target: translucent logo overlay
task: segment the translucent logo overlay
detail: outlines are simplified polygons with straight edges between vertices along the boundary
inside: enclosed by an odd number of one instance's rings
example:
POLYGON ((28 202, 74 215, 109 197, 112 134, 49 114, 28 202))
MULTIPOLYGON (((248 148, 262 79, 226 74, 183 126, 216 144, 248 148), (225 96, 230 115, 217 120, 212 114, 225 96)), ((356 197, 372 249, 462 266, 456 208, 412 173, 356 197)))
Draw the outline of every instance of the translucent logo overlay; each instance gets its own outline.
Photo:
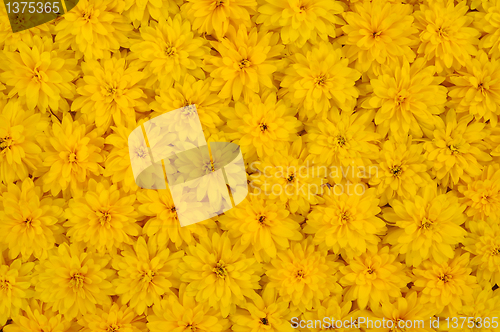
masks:
POLYGON ((221 142, 213 142, 207 143, 203 133, 200 120, 195 105, 190 105, 161 115, 148 121, 131 132, 128 139, 130 157, 134 178, 138 186, 145 189, 170 189, 181 226, 187 226, 219 215, 235 206, 244 200, 248 193, 248 187, 244 161, 239 146, 233 143, 221 142))

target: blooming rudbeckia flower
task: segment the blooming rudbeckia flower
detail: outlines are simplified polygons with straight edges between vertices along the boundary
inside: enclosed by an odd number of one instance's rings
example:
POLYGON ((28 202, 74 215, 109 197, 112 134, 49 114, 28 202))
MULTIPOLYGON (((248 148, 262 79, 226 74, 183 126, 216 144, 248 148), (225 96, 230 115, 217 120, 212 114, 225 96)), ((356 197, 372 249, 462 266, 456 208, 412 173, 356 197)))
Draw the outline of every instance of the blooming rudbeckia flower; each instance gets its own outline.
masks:
POLYGON ((12 323, 3 327, 3 331, 8 332, 20 332, 28 330, 35 330, 51 332, 60 331, 69 331, 75 327, 75 322, 65 319, 63 315, 53 311, 50 307, 50 305, 38 300, 32 299, 28 306, 21 312, 19 316, 13 317, 12 323))
POLYGON ((0 261, 0 325, 2 326, 6 324, 7 320, 12 317, 17 318, 19 314, 20 309, 26 310, 28 306, 28 300, 34 296, 34 293, 31 287, 32 283, 31 272, 36 263, 30 262, 22 263, 22 259, 17 259, 7 265, 0 261))
POLYGON ((143 316, 138 316, 134 313, 133 309, 127 306, 119 306, 116 302, 111 305, 105 305, 102 309, 98 307, 94 314, 90 314, 84 315, 78 320, 78 324, 83 327, 80 331, 85 332, 107 332, 121 330, 129 332, 142 332, 146 331, 146 318, 143 316))

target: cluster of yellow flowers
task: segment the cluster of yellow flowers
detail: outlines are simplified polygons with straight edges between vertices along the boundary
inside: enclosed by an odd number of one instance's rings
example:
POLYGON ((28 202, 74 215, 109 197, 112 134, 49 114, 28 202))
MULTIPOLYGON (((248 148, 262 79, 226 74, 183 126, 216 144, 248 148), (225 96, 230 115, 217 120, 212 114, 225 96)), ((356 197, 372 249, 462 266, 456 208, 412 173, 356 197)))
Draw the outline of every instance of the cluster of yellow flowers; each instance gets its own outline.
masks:
MULTIPOLYGON (((500 69, 500 0, 145 0, 81 0, 73 10, 49 23, 12 34, 4 5, 0 7, 0 327, 5 332, 43 331, 162 332, 202 331, 221 332, 323 331, 328 327, 294 327, 291 319, 314 320, 331 317, 337 320, 364 317, 395 322, 397 327, 373 330, 396 331, 400 320, 460 317, 473 318, 473 327, 464 324, 455 331, 500 331, 498 324, 479 324, 480 319, 500 317, 500 69), (169 190, 143 190, 135 184, 130 164, 128 134, 139 125, 163 113, 192 104, 196 105, 207 141, 230 141, 240 145, 247 168, 250 193, 244 202, 220 216, 181 229, 169 190)), ((404 331, 448 330, 427 326, 404 331)), ((349 327, 342 331, 371 331, 364 327, 349 327)))

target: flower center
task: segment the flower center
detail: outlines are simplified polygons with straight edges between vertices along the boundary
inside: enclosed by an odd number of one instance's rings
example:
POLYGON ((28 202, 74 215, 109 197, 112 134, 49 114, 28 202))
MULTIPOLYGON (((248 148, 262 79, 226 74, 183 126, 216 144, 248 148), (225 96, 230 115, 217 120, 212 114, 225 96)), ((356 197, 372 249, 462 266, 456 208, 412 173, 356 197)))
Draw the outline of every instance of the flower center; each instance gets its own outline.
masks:
POLYGON ((75 153, 73 152, 72 151, 69 155, 68 159, 70 163, 73 163, 77 161, 77 157, 75 153))
POLYGON ((319 86, 322 86, 326 84, 327 79, 326 75, 321 75, 317 77, 315 81, 315 84, 319 86))
POLYGON ((382 33, 382 31, 375 31, 372 33, 372 37, 376 39, 378 39, 378 38, 382 33))
POLYGON ((263 325, 269 325, 268 319, 265 317, 264 318, 260 318, 262 319, 260 320, 263 325))
POLYGON ((98 212, 99 220, 102 226, 103 225, 108 224, 111 220, 112 216, 110 212, 108 211, 100 211, 98 212))
POLYGON ((452 154, 456 154, 460 153, 459 148, 461 147, 457 144, 451 144, 449 145, 448 146, 448 147, 452 154))
POLYGON ((437 33, 440 38, 448 38, 448 33, 447 33, 445 28, 441 27, 440 26, 437 30, 437 33))
POLYGON ((3 279, 0 279, 0 290, 7 291, 9 291, 11 289, 11 285, 9 281, 5 279, 1 278, 3 279))
POLYGON ((217 265, 213 268, 213 272, 217 275, 216 276, 222 279, 225 279, 228 274, 224 263, 222 262, 220 262, 216 264, 217 265))
POLYGON ((107 90, 108 95, 114 95, 116 91, 116 88, 112 87, 108 87, 107 90))
POLYGON ((147 156, 147 152, 145 147, 142 146, 137 149, 136 150, 135 152, 137 156, 138 157, 142 159, 146 157, 147 156))
POLYGON ((106 332, 115 332, 119 330, 120 328, 119 326, 115 324, 112 324, 108 326, 106 330, 106 332))
POLYGON ((430 220, 426 218, 425 217, 422 221, 420 228, 423 230, 427 230, 431 228, 433 224, 434 223, 430 220))
POLYGON ((143 271, 142 276, 142 281, 146 283, 151 283, 153 279, 155 276, 155 272, 151 270, 146 270, 148 271, 143 271))
POLYGON ((440 280, 444 282, 445 283, 449 282, 452 278, 451 275, 446 274, 442 274, 437 278, 440 280))
POLYGON ((79 273, 76 273, 72 275, 70 281, 70 285, 74 288, 82 288, 84 285, 85 276, 79 273))
POLYGON ((393 177, 400 177, 402 173, 402 169, 401 166, 395 166, 391 168, 390 171, 392 173, 393 177))
POLYGON ((249 60, 248 59, 244 59, 240 61, 239 66, 240 69, 246 68, 250 67, 251 64, 249 60))
POLYGON ((261 215, 258 219, 258 222, 262 225, 263 225, 266 219, 266 216, 261 215))
POLYGON ((26 218, 24 221, 26 225, 27 226, 31 226, 31 224, 33 220, 32 218, 26 218))
POLYGON ((261 131, 261 132, 265 132, 268 128, 267 124, 261 123, 259 126, 259 127, 261 131))
POLYGON ((167 45, 165 52, 166 55, 170 57, 174 56, 176 53, 176 48, 170 45, 167 45))
POLYGON ((346 138, 341 135, 339 135, 336 137, 336 141, 338 145, 338 146, 342 147, 345 146, 347 141, 346 138))
POLYGON ((83 20, 89 21, 91 20, 93 12, 93 10, 88 10, 90 11, 84 11, 82 17, 85 19, 83 20))
POLYGON ((11 137, 9 136, 7 136, 3 138, 0 138, 0 151, 3 151, 5 149, 11 149, 9 148, 13 145, 13 141, 11 137))
POLYGON ((295 176, 293 173, 289 175, 286 179, 287 183, 288 181, 289 183, 294 181, 295 177, 295 176))
POLYGON ((216 3, 216 8, 217 8, 223 5, 224 3, 224 1, 222 0, 217 0, 216 3))
POLYGON ((497 247, 493 249, 491 253, 491 255, 496 256, 500 255, 500 247, 497 247))
POLYGON ((366 272, 369 274, 372 274, 376 271, 371 267, 369 267, 366 272))
POLYGON ((342 213, 341 211, 340 218, 340 222, 343 226, 344 225, 348 222, 350 221, 350 213, 347 211, 343 211, 342 213))
POLYGON ((301 269, 300 269, 296 272, 295 277, 299 280, 301 280, 305 278, 305 272, 301 269))
POLYGON ((35 82, 40 83, 42 80, 42 76, 38 69, 34 69, 33 71, 33 75, 32 78, 35 82))

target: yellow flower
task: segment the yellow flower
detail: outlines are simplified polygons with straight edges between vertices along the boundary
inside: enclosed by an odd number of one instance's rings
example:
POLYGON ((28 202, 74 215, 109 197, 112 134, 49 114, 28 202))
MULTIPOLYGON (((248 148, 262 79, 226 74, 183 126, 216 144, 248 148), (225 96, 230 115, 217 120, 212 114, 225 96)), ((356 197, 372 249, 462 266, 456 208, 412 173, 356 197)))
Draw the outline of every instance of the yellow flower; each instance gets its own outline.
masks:
POLYGON ((496 0, 488 1, 483 0, 479 9, 480 10, 476 15, 473 22, 475 27, 484 34, 479 43, 479 47, 488 51, 488 54, 493 58, 498 58, 500 54, 500 24, 498 20, 500 16, 500 1, 496 0))
POLYGON ((251 21, 250 14, 254 14, 257 6, 257 1, 253 0, 231 0, 227 1, 221 0, 188 0, 180 10, 188 17, 192 19, 194 29, 203 34, 215 35, 218 39, 222 39, 226 34, 230 26, 237 27, 243 24, 248 28, 251 26, 251 21))
POLYGON ((436 310, 446 316, 455 314, 458 310, 462 309, 462 304, 473 300, 473 288, 478 287, 475 276, 471 275, 472 269, 468 267, 470 260, 470 253, 463 254, 461 250, 457 250, 453 259, 451 259, 443 263, 438 263, 432 260, 425 260, 420 267, 413 270, 415 276, 414 281, 414 289, 420 293, 423 305, 435 307, 436 310))
POLYGON ((112 253, 115 248, 121 248, 123 243, 128 244, 133 244, 133 236, 139 235, 141 231, 140 227, 136 222, 140 215, 135 211, 135 205, 136 198, 134 194, 126 195, 114 185, 105 180, 98 183, 93 179, 89 179, 87 192, 81 198, 74 198, 69 201, 69 206, 64 213, 68 221, 63 225, 68 228, 66 235, 74 242, 84 242, 89 249, 95 249, 99 252, 105 252, 112 253))
POLYGON ((308 152, 303 143, 301 136, 285 148, 277 151, 273 154, 265 157, 260 161, 250 165, 251 171, 255 172, 250 177, 250 185, 259 192, 269 196, 269 199, 277 199, 286 204, 292 213, 307 213, 312 205, 322 202, 322 198, 319 196, 323 191, 323 184, 326 182, 324 169, 319 167, 307 159, 308 152))
POLYGON ((3 328, 4 332, 42 331, 47 332, 65 332, 74 331, 75 323, 67 319, 65 319, 63 315, 53 311, 50 307, 50 305, 38 300, 32 299, 28 306, 23 311, 19 316, 13 318, 13 322, 3 328))
POLYGON ((489 131, 485 129, 485 124, 474 120, 472 115, 464 114, 458 117, 454 110, 449 110, 446 114, 446 118, 439 118, 436 122, 436 128, 433 132, 431 137, 432 141, 426 142, 424 146, 427 151, 426 156, 432 163, 432 175, 436 177, 439 183, 444 187, 448 186, 452 189, 460 180, 470 183, 472 178, 480 175, 483 167, 480 162, 490 161, 492 159, 490 155, 484 151, 485 147, 484 138, 489 135, 489 131))
POLYGON ((174 295, 170 295, 157 304, 153 305, 153 313, 148 316, 148 327, 151 332, 180 331, 178 332, 186 331, 221 332, 226 331, 229 325, 228 320, 221 317, 220 312, 208 306, 208 303, 200 303, 196 302, 194 297, 187 295, 186 288, 186 284, 181 284, 178 297, 174 295))
POLYGON ((222 317, 226 318, 230 313, 234 314, 237 305, 242 305, 246 302, 246 298, 252 298, 256 295, 255 290, 261 288, 259 282, 261 271, 260 264, 252 257, 248 257, 243 251, 243 247, 237 243, 233 245, 229 239, 227 233, 220 235, 215 232, 210 236, 200 238, 200 243, 187 246, 187 253, 179 267, 182 274, 181 281, 187 283, 186 294, 195 298, 196 303, 207 303, 213 308, 221 312, 222 317))
POLYGON ((83 78, 78 81, 78 87, 77 91, 79 95, 73 102, 71 106, 72 111, 88 115, 87 121, 92 123, 106 131, 112 123, 117 126, 127 125, 126 126, 135 125, 136 116, 135 112, 143 112, 149 110, 145 94, 138 83, 144 76, 137 66, 131 65, 124 57, 117 53, 111 59, 103 59, 99 61, 90 59, 82 63, 83 78))
POLYGON ((252 299, 252 302, 247 302, 244 308, 236 310, 238 311, 230 318, 233 322, 231 330, 235 332, 263 332, 267 331, 278 332, 288 332, 293 331, 287 318, 290 316, 290 312, 288 308, 288 303, 281 298, 277 298, 277 293, 274 288, 266 287, 261 294, 252 299))
POLYGON ((138 316, 146 313, 148 307, 159 303, 163 296, 171 294, 171 288, 179 286, 177 269, 179 262, 184 253, 182 250, 171 253, 169 249, 158 246, 149 240, 146 244, 146 239, 142 236, 138 238, 133 247, 128 246, 122 251, 120 255, 114 255, 112 263, 113 268, 118 271, 118 278, 114 279, 113 283, 116 288, 116 294, 120 295, 119 300, 122 305, 126 304, 135 311, 138 316))
POLYGON ((362 106, 376 108, 375 122, 378 132, 385 136, 389 131, 393 135, 400 135, 404 137, 409 133, 415 137, 421 137, 434 128, 435 115, 444 112, 447 91, 446 87, 440 85, 445 77, 434 76, 436 69, 432 66, 427 66, 424 60, 420 58, 410 65, 406 60, 401 65, 389 66, 382 66, 381 75, 369 82, 373 88, 373 94, 362 106))
POLYGON ((356 300, 360 309, 365 309, 368 305, 372 308, 381 303, 389 302, 391 298, 396 298, 401 296, 401 291, 411 280, 405 266, 396 260, 397 256, 389 253, 389 246, 384 246, 378 250, 378 252, 367 253, 351 258, 347 261, 347 265, 341 268, 341 272, 343 276, 340 280, 340 284, 348 290, 345 294, 345 299, 350 300, 356 300))
POLYGON ((378 0, 374 1, 365 1, 357 3, 352 6, 353 11, 346 12, 344 16, 347 23, 342 29, 346 35, 342 43, 347 46, 346 55, 350 61, 355 61, 355 68, 362 72, 366 72, 371 68, 377 73, 377 68, 384 64, 391 66, 396 64, 403 59, 409 62, 413 62, 415 54, 411 47, 416 44, 415 34, 417 31, 412 25, 414 18, 410 15, 412 10, 412 6, 400 3, 394 4, 387 1, 378 0))
POLYGON ((34 292, 31 288, 31 273, 36 263, 30 262, 22 263, 21 259, 17 259, 7 265, 5 262, 0 262, 0 326, 5 325, 6 321, 11 318, 18 318, 20 309, 25 310, 28 306, 28 300, 34 296, 34 292))
POLYGON ((369 176, 372 161, 378 157, 379 151, 379 147, 375 144, 381 137, 376 133, 372 122, 373 112, 340 112, 333 109, 329 114, 328 118, 321 121, 314 121, 306 126, 306 133, 304 136, 312 160, 327 168, 327 177, 336 183, 340 183, 342 179, 346 178, 350 181, 357 181, 361 178, 369 176))
POLYGON ((181 227, 179 221, 174 202, 168 190, 139 190, 137 193, 137 199, 140 204, 138 208, 139 212, 151 218, 149 218, 143 228, 143 233, 149 237, 149 241, 156 243, 161 247, 166 246, 170 240, 177 248, 184 244, 190 245, 195 243, 195 236, 200 238, 207 237, 207 231, 205 227, 206 223, 198 223, 185 227, 181 227))
POLYGON ((141 39, 133 44, 130 49, 133 55, 143 62, 145 66, 146 82, 146 86, 150 87, 158 81, 169 86, 174 81, 178 82, 187 72, 199 79, 204 79, 205 75, 201 67, 203 59, 208 55, 209 49, 206 45, 206 40, 195 35, 191 29, 189 21, 183 20, 179 14, 173 17, 161 18, 159 22, 151 21, 149 26, 144 26, 140 28, 141 39))
POLYGON ((29 259, 31 255, 39 259, 45 259, 47 256, 47 251, 54 247, 54 244, 61 241, 60 235, 63 233, 63 229, 59 223, 63 220, 63 207, 66 203, 61 199, 54 199, 51 197, 44 197, 40 187, 35 187, 33 182, 30 178, 26 178, 25 180, 16 184, 9 183, 6 192, 2 194, 2 204, 3 208, 0 212, 0 218, 2 222, 0 225, 0 241, 8 245, 10 258, 16 258, 19 254, 23 260, 29 259))
POLYGON ((329 37, 336 38, 336 24, 343 24, 342 20, 338 15, 344 11, 340 1, 310 0, 296 0, 292 1, 284 0, 275 0, 271 1, 262 1, 258 9, 259 13, 256 20, 257 24, 263 23, 263 27, 271 29, 279 29, 282 40, 284 44, 294 43, 301 48, 308 41, 314 44, 321 40, 327 41, 329 37))
POLYGON ((480 220, 469 222, 470 231, 464 242, 464 249, 473 254, 474 256, 470 262, 470 265, 476 269, 476 275, 479 283, 485 287, 491 288, 496 284, 500 284, 500 226, 490 220, 480 220))
POLYGON ((476 219, 483 220, 490 217, 495 224, 500 220, 500 167, 498 164, 485 167, 480 175, 465 184, 458 187, 462 201, 467 207, 466 212, 468 216, 476 219))
POLYGON ((352 111, 359 95, 358 89, 354 86, 356 81, 361 77, 358 71, 348 67, 348 59, 342 57, 342 52, 340 47, 335 47, 331 44, 326 42, 321 42, 316 46, 305 50, 300 53, 294 54, 292 58, 294 63, 284 70, 285 75, 280 85, 283 89, 280 90, 279 96, 290 100, 295 107, 302 109, 299 115, 301 119, 306 117, 311 119, 318 115, 324 119, 331 108, 339 108, 345 111, 352 111))
POLYGON ((278 101, 275 93, 270 93, 261 97, 257 95, 252 96, 250 104, 236 102, 234 108, 227 108, 221 112, 227 119, 227 121, 225 133, 229 139, 235 140, 234 142, 241 146, 245 162, 249 163, 258 158, 261 158, 267 155, 271 155, 276 151, 286 148, 288 142, 292 142, 297 135, 302 129, 302 123, 295 118, 296 110, 290 107, 282 100, 278 101))
POLYGON ((74 50, 79 58, 84 56, 88 59, 100 59, 105 58, 110 55, 110 52, 116 52, 122 47, 129 47, 129 36, 133 27, 126 18, 122 15, 125 5, 125 0, 97 0, 93 1, 85 0, 79 0, 76 6, 70 11, 64 15, 62 20, 57 24, 55 29, 56 35, 56 42, 60 44, 63 49, 70 47, 74 50))
POLYGON ((257 28, 247 29, 244 25, 240 25, 237 31, 232 25, 228 31, 228 36, 220 41, 211 43, 220 55, 212 56, 207 60, 210 64, 207 68, 213 78, 212 87, 213 91, 218 91, 219 98, 232 98, 236 101, 240 99, 241 95, 248 101, 251 94, 264 92, 264 88, 274 89, 272 79, 272 75, 277 69, 274 58, 280 54, 284 47, 278 43, 278 35, 264 30, 258 31, 257 28))
POLYGON ((143 332, 147 331, 146 326, 146 318, 143 316, 137 316, 134 312, 132 308, 125 306, 120 306, 114 302, 112 305, 106 305, 102 308, 97 308, 95 314, 90 314, 84 315, 78 320, 78 324, 82 326, 81 332, 107 332, 119 330, 129 332, 143 332))
POLYGON ((102 171, 102 167, 98 164, 104 161, 102 150, 104 139, 99 134, 98 130, 91 130, 91 127, 77 121, 73 121, 70 115, 65 115, 61 123, 54 122, 42 145, 44 149, 42 156, 44 169, 41 168, 35 172, 35 176, 42 175, 44 193, 50 191, 52 195, 56 195, 61 192, 78 197, 82 195, 84 190, 87 185, 87 181, 91 174, 98 176, 102 171))
POLYGON ((49 108, 53 111, 66 111, 70 109, 66 99, 71 100, 76 92, 72 82, 78 73, 76 69, 77 61, 71 58, 71 54, 62 51, 58 51, 51 37, 42 38, 35 36, 31 42, 20 41, 18 47, 19 51, 2 51, 0 58, 0 69, 4 72, 0 73, 0 78, 10 89, 8 97, 19 96, 19 100, 30 110, 34 110, 36 106, 44 114, 49 108))
POLYGON ((450 80, 455 86, 449 87, 449 96, 452 98, 452 102, 456 107, 457 112, 468 112, 473 115, 477 120, 482 119, 489 121, 494 128, 497 124, 500 113, 500 82, 500 61, 493 59, 489 60, 486 52, 480 51, 474 59, 467 61, 466 66, 463 71, 459 71, 457 75, 451 75, 450 80))
POLYGON ((351 258, 364 253, 368 250, 372 252, 377 252, 377 245, 380 239, 377 235, 382 235, 386 232, 385 222, 377 216, 381 210, 379 207, 378 200, 375 194, 375 189, 371 188, 361 193, 356 193, 354 189, 346 186, 345 184, 341 184, 325 190, 324 203, 313 207, 307 218, 307 224, 304 229, 304 233, 309 234, 314 234, 314 243, 326 246, 326 248, 333 250, 334 254, 339 254, 351 258))
POLYGON ((466 14, 468 10, 467 1, 458 1, 456 6, 454 0, 447 0, 443 1, 430 1, 426 4, 420 5, 419 11, 414 12, 415 20, 415 25, 420 32, 420 44, 418 48, 418 53, 425 61, 429 61, 436 66, 437 73, 440 73, 446 69, 452 69, 457 70, 466 65, 466 61, 473 55, 475 56, 477 52, 478 38, 480 34, 478 30, 474 29, 471 24, 474 20, 472 16, 466 14))
POLYGON ((40 157, 42 150, 37 139, 43 134, 43 130, 49 125, 47 119, 40 114, 33 111, 26 111, 19 101, 15 100, 11 100, 2 110, 0 114, 0 180, 6 183, 10 183, 17 180, 26 178, 31 173, 38 168, 42 161, 40 157))
POLYGON ((211 132, 215 130, 216 126, 220 126, 223 123, 219 115, 224 104, 222 102, 218 96, 210 92, 211 78, 204 80, 198 80, 192 76, 186 73, 179 82, 174 82, 174 86, 164 86, 160 88, 155 97, 156 100, 149 105, 158 115, 187 106, 195 104, 203 129, 211 132))
POLYGON ((266 262, 276 257, 277 252, 288 249, 290 245, 290 241, 299 241, 303 238, 300 232, 300 222, 304 219, 300 216, 296 216, 290 213, 286 208, 284 204, 278 201, 270 201, 263 195, 258 195, 255 191, 249 194, 246 200, 219 217, 219 221, 223 230, 227 230, 230 237, 233 241, 240 240, 244 246, 251 245, 254 256, 257 260, 266 262))
POLYGON ((106 256, 99 256, 91 251, 86 251, 82 245, 63 243, 49 253, 48 259, 42 261, 36 266, 35 287, 37 297, 44 302, 51 304, 53 310, 63 314, 66 318, 71 319, 80 315, 95 313, 97 305, 106 305, 111 303, 110 295, 114 294, 111 282, 115 272, 107 267, 110 259, 106 256))
POLYGON ((427 172, 429 167, 426 163, 426 159, 423 153, 423 144, 418 143, 410 136, 405 139, 399 139, 392 137, 383 143, 379 158, 376 172, 370 179, 369 184, 372 186, 377 186, 377 194, 381 196, 381 206, 389 202, 394 198, 403 199, 409 199, 417 194, 417 190, 430 184, 432 180, 427 172))
POLYGON ((290 308, 293 310, 297 309, 303 312, 307 310, 315 309, 319 306, 321 301, 337 293, 341 293, 341 288, 337 282, 337 271, 342 264, 335 261, 338 256, 330 254, 328 251, 319 250, 312 242, 312 237, 295 243, 288 250, 279 252, 276 258, 272 259, 265 272, 269 280, 267 287, 275 288, 281 299, 290 303, 290 308))

